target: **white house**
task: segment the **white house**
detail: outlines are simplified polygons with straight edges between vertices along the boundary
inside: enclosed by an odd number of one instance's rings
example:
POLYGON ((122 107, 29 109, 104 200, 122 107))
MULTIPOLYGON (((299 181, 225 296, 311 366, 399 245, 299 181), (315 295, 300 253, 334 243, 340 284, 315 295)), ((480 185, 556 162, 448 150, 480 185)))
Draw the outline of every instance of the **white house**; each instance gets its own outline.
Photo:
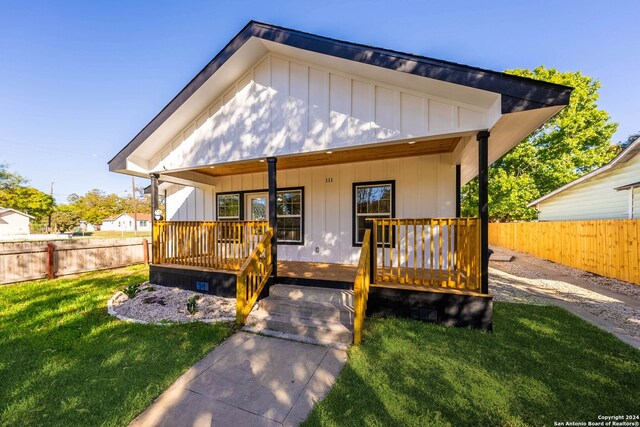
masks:
POLYGON ((123 213, 121 214, 112 216, 103 220, 101 227, 101 231, 135 231, 134 220, 134 216, 137 220, 137 231, 151 231, 151 214, 139 213, 135 214, 131 213, 123 213))
POLYGON ((13 209, 0 207, 0 235, 26 235, 30 234, 30 221, 33 217, 25 213, 13 209))
MULTIPOLYGON (((222 274, 239 270, 254 249, 254 234, 273 232, 271 270, 275 281, 315 278, 318 286, 326 286, 340 269, 360 262, 367 218, 378 220, 372 252, 372 288, 412 283, 424 298, 437 288, 454 287, 458 290, 437 295, 487 295, 488 266, 486 185, 487 167, 568 104, 571 88, 425 57, 343 41, 252 21, 149 123, 108 163, 111 171, 152 179, 152 205, 156 210, 160 191, 166 196, 166 221, 159 223, 154 235, 154 261, 151 267, 152 280, 235 295, 235 275, 230 283, 222 274), (459 186, 481 175, 480 219, 459 219, 459 186), (392 217, 398 221, 380 225, 392 217)), ((452 316, 441 306, 437 314, 439 321, 452 316)), ((353 276, 343 282, 353 288, 353 276)), ((486 297, 480 305, 486 312, 486 297)))
POLYGON ((599 168, 532 202, 527 206, 536 208, 538 212, 538 218, 542 221, 566 220, 611 219, 627 219, 640 218, 640 138, 638 138, 606 165, 599 168))

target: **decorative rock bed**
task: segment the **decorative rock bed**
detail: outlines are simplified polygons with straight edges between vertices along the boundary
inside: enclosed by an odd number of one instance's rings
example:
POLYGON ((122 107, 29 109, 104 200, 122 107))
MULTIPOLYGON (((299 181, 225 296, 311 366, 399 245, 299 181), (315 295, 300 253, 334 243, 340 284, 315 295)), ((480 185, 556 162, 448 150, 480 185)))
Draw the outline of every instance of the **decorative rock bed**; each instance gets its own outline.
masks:
POLYGON ((120 291, 113 295, 107 304, 109 314, 121 320, 137 323, 154 324, 182 323, 198 321, 208 323, 235 320, 236 299, 198 293, 181 289, 156 285, 145 282, 139 286, 139 291, 133 298, 129 298, 124 292, 120 291), (187 301, 193 297, 197 299, 197 312, 190 314, 187 308, 187 301))

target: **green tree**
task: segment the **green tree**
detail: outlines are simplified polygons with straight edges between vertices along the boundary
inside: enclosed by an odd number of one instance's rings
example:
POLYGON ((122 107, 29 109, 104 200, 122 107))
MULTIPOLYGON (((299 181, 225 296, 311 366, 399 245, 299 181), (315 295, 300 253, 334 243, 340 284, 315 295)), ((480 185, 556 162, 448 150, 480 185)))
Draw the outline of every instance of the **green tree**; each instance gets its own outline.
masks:
POLYGON ((81 196, 74 193, 69 196, 67 200, 68 204, 77 212, 81 219, 93 224, 100 224, 103 219, 115 214, 120 213, 120 198, 115 194, 105 194, 102 190, 96 189, 88 191, 85 195, 81 196))
POLYGON ((640 131, 633 134, 629 135, 625 141, 623 141, 619 142, 620 148, 624 149, 630 145, 636 140, 640 137, 640 131))
POLYGON ((81 215, 75 207, 71 205, 59 205, 56 209, 52 216, 52 227, 61 232, 71 231, 76 227, 80 225, 81 215))
POLYGON ((33 222, 37 222, 46 217, 53 211, 55 204, 53 197, 35 188, 27 186, 28 180, 16 173, 10 172, 5 164, 0 164, 0 206, 15 209, 30 214, 35 218, 33 222))
MULTIPOLYGON (((528 203, 607 163, 620 151, 619 146, 611 144, 611 139, 617 128, 617 123, 611 122, 609 114, 597 107, 598 93, 600 82, 579 72, 561 72, 541 66, 531 70, 518 69, 505 71, 507 73, 574 87, 569 105, 490 167, 489 172, 489 213, 492 221, 534 220, 537 215, 534 209, 525 207, 528 203)), ((468 216, 477 216, 477 178, 462 188, 462 214, 468 216)))

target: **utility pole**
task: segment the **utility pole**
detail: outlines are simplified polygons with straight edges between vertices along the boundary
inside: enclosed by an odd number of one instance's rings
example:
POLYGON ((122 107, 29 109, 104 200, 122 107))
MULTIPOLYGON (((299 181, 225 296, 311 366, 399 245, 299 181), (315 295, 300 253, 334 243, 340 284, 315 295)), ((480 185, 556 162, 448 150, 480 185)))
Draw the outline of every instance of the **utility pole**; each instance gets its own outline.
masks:
POLYGON ((137 236, 137 205, 135 191, 135 181, 133 175, 132 178, 132 201, 134 213, 134 235, 137 236))
MULTIPOLYGON (((51 228, 52 214, 51 212, 48 216, 48 221, 47 232, 50 233, 51 233, 51 228)), ((50 194, 52 198, 53 197, 54 187, 54 182, 51 182, 50 190, 50 194)))

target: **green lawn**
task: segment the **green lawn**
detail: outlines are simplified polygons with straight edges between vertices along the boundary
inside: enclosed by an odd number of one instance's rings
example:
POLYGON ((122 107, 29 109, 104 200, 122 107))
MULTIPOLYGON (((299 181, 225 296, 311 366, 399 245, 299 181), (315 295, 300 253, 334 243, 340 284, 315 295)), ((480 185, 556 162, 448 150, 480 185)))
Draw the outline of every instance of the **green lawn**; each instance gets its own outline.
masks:
POLYGON ((0 287, 0 425, 125 425, 144 409, 184 371, 227 337, 232 329, 228 324, 205 325, 200 323, 165 326, 130 324, 114 319, 107 314, 106 302, 113 293, 131 283, 139 283, 147 279, 147 270, 143 265, 124 269, 82 275, 71 278, 37 281, 0 287))
POLYGON ((617 339, 559 308, 516 304, 495 303, 494 321, 495 333, 491 334, 465 329, 446 328, 408 320, 375 318, 367 321, 363 346, 351 348, 348 362, 327 398, 318 404, 304 426, 374 425, 379 426, 496 426, 553 425, 554 421, 597 421, 597 415, 639 414, 640 378, 640 353, 617 339))

